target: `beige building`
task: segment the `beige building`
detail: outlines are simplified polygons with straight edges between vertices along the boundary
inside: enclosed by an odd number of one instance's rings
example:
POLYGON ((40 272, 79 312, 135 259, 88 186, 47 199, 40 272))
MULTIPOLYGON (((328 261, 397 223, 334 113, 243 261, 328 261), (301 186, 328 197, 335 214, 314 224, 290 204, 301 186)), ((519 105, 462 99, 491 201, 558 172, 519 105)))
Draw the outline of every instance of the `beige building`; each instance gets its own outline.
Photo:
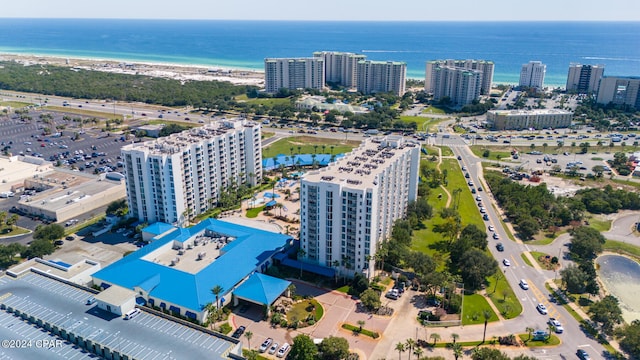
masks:
POLYGON ((604 77, 600 82, 597 98, 597 103, 606 105, 610 103, 617 105, 627 105, 635 108, 635 109, 640 110, 640 77, 604 77))
POLYGON ((355 88, 357 84, 357 78, 358 62, 366 60, 366 56, 352 53, 344 52, 323 51, 321 52, 315 52, 312 56, 324 59, 325 73, 325 81, 328 83, 332 83, 349 88, 355 88))
POLYGON ((521 130, 532 129, 555 128, 566 128, 571 126, 571 122, 573 117, 573 113, 569 111, 557 109, 540 109, 536 110, 491 110, 487 112, 487 121, 489 129, 498 130, 521 130))
POLYGON ((358 62, 357 86, 357 90, 365 94, 369 94, 391 92, 401 97, 406 91, 406 63, 402 62, 382 61, 372 61, 368 60, 358 62))
POLYGON ((483 60, 474 60, 470 59, 464 60, 458 60, 448 59, 446 60, 436 60, 428 61, 426 65, 425 80, 425 91, 429 93, 434 93, 435 84, 437 77, 436 70, 441 67, 458 68, 468 70, 480 71, 481 75, 480 90, 481 94, 490 94, 495 65, 493 61, 483 60))
POLYGON ((281 89, 287 89, 291 90, 311 88, 312 89, 323 89, 325 82, 325 76, 324 59, 317 57, 309 58, 268 58, 264 60, 265 72, 265 91, 268 93, 276 93, 281 89))
POLYGON ((566 90, 570 92, 575 92, 583 94, 588 94, 597 93, 599 85, 604 73, 604 65, 584 65, 576 63, 571 63, 570 65, 567 79, 566 90))

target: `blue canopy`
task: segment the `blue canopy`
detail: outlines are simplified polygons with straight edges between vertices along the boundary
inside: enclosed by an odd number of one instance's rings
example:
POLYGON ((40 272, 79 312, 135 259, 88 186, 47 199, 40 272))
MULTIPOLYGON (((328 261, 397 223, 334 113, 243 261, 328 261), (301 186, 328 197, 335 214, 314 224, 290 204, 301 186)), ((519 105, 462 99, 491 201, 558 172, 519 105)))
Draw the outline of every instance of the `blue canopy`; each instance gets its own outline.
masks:
POLYGON ((272 207, 276 205, 278 203, 274 200, 268 202, 264 205, 267 207, 272 207))
POLYGON ((264 197, 267 198, 278 198, 281 196, 278 194, 276 194, 272 192, 267 192, 269 193, 265 193, 264 197))
POLYGON ((291 282, 273 277, 260 273, 254 273, 233 292, 235 296, 260 304, 270 305, 287 289, 291 282))

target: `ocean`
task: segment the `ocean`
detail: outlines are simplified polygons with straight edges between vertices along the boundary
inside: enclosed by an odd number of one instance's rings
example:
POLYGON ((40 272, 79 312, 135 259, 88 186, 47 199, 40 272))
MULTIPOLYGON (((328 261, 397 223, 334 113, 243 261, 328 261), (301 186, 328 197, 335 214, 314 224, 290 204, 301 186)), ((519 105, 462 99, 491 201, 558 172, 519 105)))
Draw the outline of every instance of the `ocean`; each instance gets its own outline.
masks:
POLYGON ((402 61, 407 63, 407 77, 423 80, 426 60, 450 58, 492 60, 495 64, 494 83, 518 83, 521 65, 536 59, 547 65, 545 86, 565 86, 569 62, 605 65, 605 75, 640 76, 640 22, 384 22, 270 21, 138 20, 54 19, 0 19, 0 53, 23 54, 166 63, 263 71, 263 60, 267 57, 306 57, 323 50, 352 52, 365 54, 369 60, 402 61))

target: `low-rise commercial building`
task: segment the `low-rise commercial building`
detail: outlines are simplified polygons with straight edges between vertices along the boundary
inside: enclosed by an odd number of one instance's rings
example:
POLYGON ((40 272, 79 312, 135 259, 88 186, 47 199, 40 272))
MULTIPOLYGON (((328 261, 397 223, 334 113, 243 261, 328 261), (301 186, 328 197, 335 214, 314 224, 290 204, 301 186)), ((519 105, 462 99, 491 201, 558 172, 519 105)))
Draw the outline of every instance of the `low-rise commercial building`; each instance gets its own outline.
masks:
POLYGON ((565 128, 570 127, 573 117, 573 113, 569 111, 557 109, 538 109, 536 110, 491 110, 487 112, 487 123, 489 128, 495 130, 518 130, 533 129, 556 128, 565 128))

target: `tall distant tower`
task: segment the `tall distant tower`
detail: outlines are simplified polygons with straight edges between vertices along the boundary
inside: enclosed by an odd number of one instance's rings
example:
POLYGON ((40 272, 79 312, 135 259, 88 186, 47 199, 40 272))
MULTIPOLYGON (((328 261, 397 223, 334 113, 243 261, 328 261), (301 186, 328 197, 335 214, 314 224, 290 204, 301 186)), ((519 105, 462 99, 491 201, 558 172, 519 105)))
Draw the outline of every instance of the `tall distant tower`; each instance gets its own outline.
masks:
POLYGON ((439 66, 433 71, 432 78, 432 92, 435 100, 437 101, 445 97, 449 97, 453 106, 460 107, 471 103, 480 97, 482 82, 482 72, 478 70, 468 70, 461 67, 439 66))
POLYGON ((283 88, 292 90, 308 88, 315 89, 322 89, 325 83, 324 62, 322 58, 313 57, 311 58, 269 58, 265 59, 265 88, 267 93, 275 93, 283 88))
POLYGON ((429 93, 434 93, 434 85, 436 80, 435 75, 436 70, 442 67, 451 67, 469 70, 475 70, 480 71, 482 76, 481 81, 481 86, 480 88, 481 94, 489 94, 491 89, 494 70, 494 65, 493 61, 483 60, 474 60, 470 59, 466 60, 456 60, 449 59, 445 60, 436 60, 428 61, 426 65, 425 87, 425 91, 429 93))
POLYGON ((546 71, 546 65, 539 61, 531 61, 528 63, 522 65, 521 73, 520 75, 519 86, 531 87, 534 88, 541 89, 543 88, 544 78, 546 71))
POLYGON ((572 91, 583 94, 591 94, 597 92, 599 85, 604 73, 604 65, 584 65, 576 63, 570 63, 566 88, 567 91, 572 91))
POLYGON ((326 82, 335 84, 349 88, 355 88, 357 85, 357 65, 359 61, 364 61, 367 56, 352 53, 342 52, 323 51, 321 52, 315 52, 312 56, 324 59, 325 73, 325 78, 326 82))
POLYGON ((371 94, 379 92, 392 92, 400 97, 405 93, 406 85, 406 63, 402 62, 382 61, 372 61, 368 60, 358 62, 358 69, 357 90, 365 94, 371 94))

